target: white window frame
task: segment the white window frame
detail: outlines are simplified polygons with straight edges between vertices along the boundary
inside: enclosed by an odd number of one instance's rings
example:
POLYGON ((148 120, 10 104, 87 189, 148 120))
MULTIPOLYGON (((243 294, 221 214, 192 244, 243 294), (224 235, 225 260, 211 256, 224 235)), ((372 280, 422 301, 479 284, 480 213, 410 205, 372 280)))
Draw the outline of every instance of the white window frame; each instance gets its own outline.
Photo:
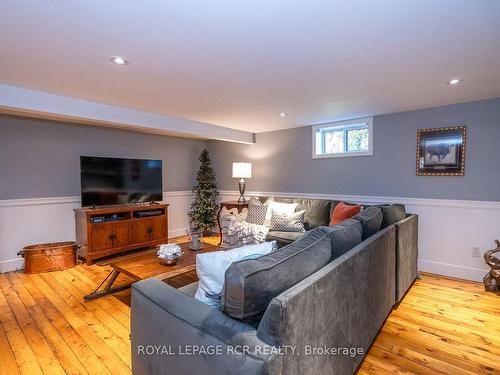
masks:
POLYGON ((346 157, 365 156, 369 156, 373 155, 373 117, 366 117, 368 118, 363 118, 343 121, 327 123, 312 126, 312 158, 315 159, 329 158, 346 157), (356 129, 355 125, 361 125, 359 124, 367 125, 369 133, 368 151, 355 151, 335 153, 325 154, 317 154, 316 145, 316 131, 327 128, 332 129, 339 128, 340 131, 344 128, 349 128, 356 129))

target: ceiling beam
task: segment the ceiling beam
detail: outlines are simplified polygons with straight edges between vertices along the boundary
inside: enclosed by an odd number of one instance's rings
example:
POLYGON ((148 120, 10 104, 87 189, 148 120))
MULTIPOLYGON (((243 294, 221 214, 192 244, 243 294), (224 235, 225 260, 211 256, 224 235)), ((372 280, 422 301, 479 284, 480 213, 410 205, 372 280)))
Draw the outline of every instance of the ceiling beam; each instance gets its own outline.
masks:
POLYGON ((81 99, 42 92, 5 84, 0 84, 0 113, 72 122, 118 128, 150 133, 201 139, 207 139, 249 144, 256 142, 254 133, 233 129, 206 123, 127 108, 81 99))

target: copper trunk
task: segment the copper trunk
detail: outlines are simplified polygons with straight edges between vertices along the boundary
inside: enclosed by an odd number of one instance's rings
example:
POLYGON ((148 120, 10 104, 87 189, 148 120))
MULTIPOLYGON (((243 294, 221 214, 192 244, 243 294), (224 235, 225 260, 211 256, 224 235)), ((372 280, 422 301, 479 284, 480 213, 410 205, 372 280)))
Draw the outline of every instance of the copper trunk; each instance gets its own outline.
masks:
POLYGON ((32 245, 24 247, 18 254, 25 258, 25 273, 37 273, 62 270, 76 266, 76 252, 77 244, 74 242, 61 242, 59 243, 49 243, 32 245))

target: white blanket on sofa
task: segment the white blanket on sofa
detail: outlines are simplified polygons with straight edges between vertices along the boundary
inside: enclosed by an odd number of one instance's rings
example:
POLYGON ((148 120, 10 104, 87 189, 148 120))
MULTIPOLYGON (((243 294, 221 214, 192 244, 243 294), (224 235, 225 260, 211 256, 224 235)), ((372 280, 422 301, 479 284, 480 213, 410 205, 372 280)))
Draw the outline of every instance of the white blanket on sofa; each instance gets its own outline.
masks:
POLYGON ((229 225, 228 230, 228 236, 236 235, 243 244, 258 242, 264 242, 266 238, 269 228, 263 225, 253 224, 243 221, 233 225, 229 225))
POLYGON ((226 212, 222 217, 222 221, 221 225, 223 234, 223 241, 225 245, 234 246, 236 245, 241 246, 247 244, 265 242, 265 241, 269 228, 263 225, 252 224, 245 221, 247 212, 245 210, 241 213, 231 212, 226 212))

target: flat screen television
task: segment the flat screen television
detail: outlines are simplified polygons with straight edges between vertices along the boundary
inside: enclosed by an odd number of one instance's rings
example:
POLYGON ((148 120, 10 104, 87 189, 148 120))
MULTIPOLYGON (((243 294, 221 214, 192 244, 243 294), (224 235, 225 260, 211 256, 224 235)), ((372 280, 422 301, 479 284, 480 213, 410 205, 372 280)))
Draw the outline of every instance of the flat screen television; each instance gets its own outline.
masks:
POLYGON ((158 201, 162 201, 162 160, 129 159, 87 156, 81 156, 80 161, 81 183, 81 202, 83 207, 92 206, 112 205, 158 201))

